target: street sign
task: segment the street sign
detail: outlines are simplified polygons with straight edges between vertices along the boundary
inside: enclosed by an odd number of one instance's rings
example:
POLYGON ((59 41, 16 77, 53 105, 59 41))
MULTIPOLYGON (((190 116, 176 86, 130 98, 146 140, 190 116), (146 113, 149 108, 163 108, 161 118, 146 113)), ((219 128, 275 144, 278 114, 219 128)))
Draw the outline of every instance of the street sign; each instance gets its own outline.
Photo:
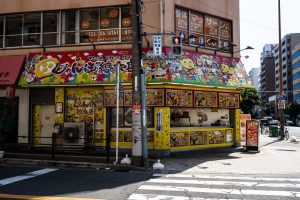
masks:
POLYGON ((162 54, 162 39, 161 35, 154 35, 153 38, 153 48, 154 56, 161 56, 162 54))
POLYGON ((283 95, 281 97, 280 95, 280 100, 287 100, 287 96, 283 95))
POLYGON ((278 109, 285 109, 285 100, 280 100, 278 104, 278 109))
POLYGON ((139 114, 141 111, 141 104, 137 103, 134 103, 132 106, 132 112, 136 114, 139 114))

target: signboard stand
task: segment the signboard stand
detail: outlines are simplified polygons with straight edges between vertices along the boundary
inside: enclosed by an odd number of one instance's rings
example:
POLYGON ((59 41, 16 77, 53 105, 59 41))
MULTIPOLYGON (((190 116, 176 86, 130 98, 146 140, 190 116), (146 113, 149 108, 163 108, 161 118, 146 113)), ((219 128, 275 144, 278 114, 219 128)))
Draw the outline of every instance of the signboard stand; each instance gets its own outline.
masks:
POLYGON ((246 123, 246 146, 245 150, 247 151, 251 150, 255 151, 260 152, 259 149, 259 122, 256 120, 247 120, 246 123))

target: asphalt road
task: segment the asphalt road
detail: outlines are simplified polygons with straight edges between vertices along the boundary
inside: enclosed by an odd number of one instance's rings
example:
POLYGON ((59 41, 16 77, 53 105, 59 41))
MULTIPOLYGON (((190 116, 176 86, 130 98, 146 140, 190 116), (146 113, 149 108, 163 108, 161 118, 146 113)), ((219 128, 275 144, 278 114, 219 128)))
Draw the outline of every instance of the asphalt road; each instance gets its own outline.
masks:
POLYGON ((34 199, 35 196, 47 196, 68 197, 71 199, 80 198, 84 200, 86 198, 103 199, 120 200, 125 199, 139 187, 143 182, 151 177, 152 173, 146 172, 117 172, 93 170, 64 169, 60 169, 39 175, 38 170, 43 170, 44 168, 21 167, 9 166, 0 166, 0 199, 10 199, 3 194, 18 195, 13 197, 16 199, 34 199), (32 177, 27 173, 31 173, 35 171, 38 175, 32 177), (7 182, 13 182, 8 185, 7 182))

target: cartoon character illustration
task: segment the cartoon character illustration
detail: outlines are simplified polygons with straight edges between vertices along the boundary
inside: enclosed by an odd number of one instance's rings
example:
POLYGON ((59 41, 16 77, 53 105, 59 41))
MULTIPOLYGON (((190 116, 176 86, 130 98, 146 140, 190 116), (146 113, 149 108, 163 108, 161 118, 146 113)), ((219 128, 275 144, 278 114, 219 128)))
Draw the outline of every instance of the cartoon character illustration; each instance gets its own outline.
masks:
POLYGON ((188 58, 183 58, 185 59, 181 59, 180 62, 183 67, 183 69, 189 76, 189 80, 196 80, 196 74, 195 70, 196 68, 193 61, 192 60, 188 58))
POLYGON ((45 59, 36 64, 35 68, 35 72, 36 76, 40 79, 50 76, 54 75, 53 74, 52 69, 60 62, 55 58, 48 58, 46 59, 45 59))

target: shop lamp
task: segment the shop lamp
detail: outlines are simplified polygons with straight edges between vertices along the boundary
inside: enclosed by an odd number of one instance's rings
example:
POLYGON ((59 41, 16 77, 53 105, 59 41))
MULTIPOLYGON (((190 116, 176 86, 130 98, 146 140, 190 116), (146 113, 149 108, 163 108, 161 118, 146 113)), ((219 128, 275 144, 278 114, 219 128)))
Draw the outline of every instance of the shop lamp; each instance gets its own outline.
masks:
POLYGON ((233 54, 236 53, 246 50, 253 50, 254 48, 250 46, 247 46, 247 47, 238 51, 234 52, 233 53, 233 54))
POLYGON ((91 44, 93 45, 93 50, 96 50, 96 46, 92 40, 90 40, 88 35, 83 35, 82 34, 81 39, 86 40, 91 44))
POLYGON ((236 47, 237 45, 233 43, 230 42, 229 44, 216 50, 215 49, 214 55, 216 55, 216 52, 222 50, 227 50, 227 48, 232 47, 231 52, 233 52, 233 47, 236 47))

